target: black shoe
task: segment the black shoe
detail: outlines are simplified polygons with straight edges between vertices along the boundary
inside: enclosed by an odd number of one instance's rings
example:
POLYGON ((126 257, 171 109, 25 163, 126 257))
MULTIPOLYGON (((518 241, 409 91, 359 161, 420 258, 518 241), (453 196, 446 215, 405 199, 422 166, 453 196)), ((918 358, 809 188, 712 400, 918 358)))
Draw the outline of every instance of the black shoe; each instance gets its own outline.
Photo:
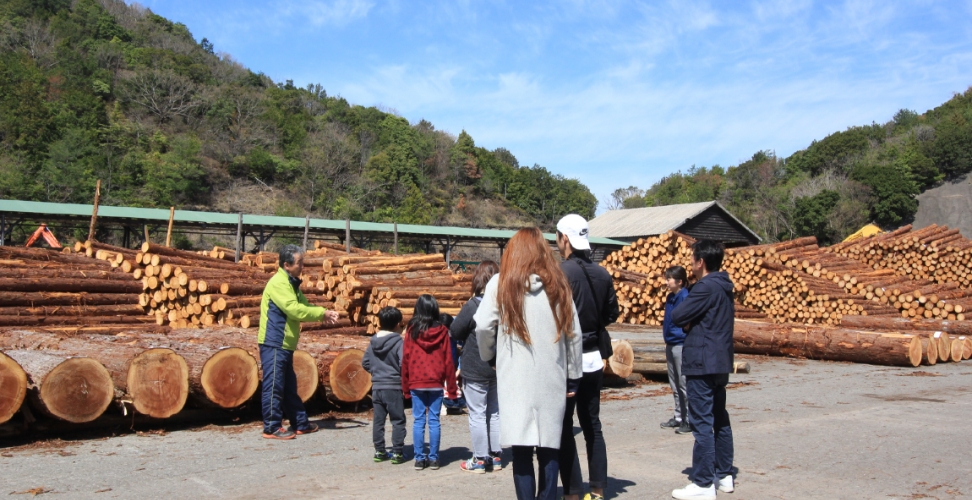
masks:
POLYGON ((414 469, 417 470, 422 470, 426 468, 428 463, 426 460, 422 459, 417 459, 415 460, 414 469))
POLYGON ((678 421, 673 418, 672 417, 669 421, 661 423, 660 425, 662 429, 671 428, 677 428, 681 425, 678 421))
POLYGON ((692 432, 691 426, 686 422, 683 421, 680 426, 675 430, 676 434, 691 434, 692 432))
POLYGON ((376 451, 372 460, 377 463, 386 461, 390 459, 392 455, 385 451, 376 451))
POLYGON ((438 460, 433 460, 428 462, 428 465, 431 470, 438 470, 440 467, 438 460))

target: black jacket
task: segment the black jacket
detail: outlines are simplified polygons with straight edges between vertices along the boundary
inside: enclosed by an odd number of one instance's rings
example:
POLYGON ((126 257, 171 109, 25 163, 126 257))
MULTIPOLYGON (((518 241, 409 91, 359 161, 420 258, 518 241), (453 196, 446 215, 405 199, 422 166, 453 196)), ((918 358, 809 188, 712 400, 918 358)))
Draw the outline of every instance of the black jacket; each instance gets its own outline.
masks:
POLYGON ((479 351, 474 318, 481 300, 481 295, 469 300, 462 308, 450 327, 450 336, 454 341, 464 342, 460 359, 461 377, 465 380, 476 382, 488 382, 496 380, 496 372, 487 362, 482 360, 479 351))
POLYGON ((734 319, 733 284, 726 272, 721 272, 710 273, 689 288, 688 296, 672 311, 672 322, 676 325, 682 327, 686 334, 682 354, 682 370, 685 375, 731 374, 733 367, 733 341, 734 319))
POLYGON ((390 389, 401 390, 401 364, 403 345, 403 335, 393 332, 380 332, 372 337, 370 343, 362 360, 362 367, 372 375, 372 388, 377 389, 390 389))
POLYGON ((583 352, 591 352, 598 349, 598 339, 597 334, 600 327, 608 325, 616 321, 620 313, 611 275, 602 267, 573 253, 568 259, 561 263, 561 268, 565 274, 572 289, 573 299, 578 315, 580 324, 583 334, 583 352), (586 269, 593 285, 593 292, 585 274, 583 269, 586 269), (598 303, 600 308, 601 318, 597 317, 598 303))

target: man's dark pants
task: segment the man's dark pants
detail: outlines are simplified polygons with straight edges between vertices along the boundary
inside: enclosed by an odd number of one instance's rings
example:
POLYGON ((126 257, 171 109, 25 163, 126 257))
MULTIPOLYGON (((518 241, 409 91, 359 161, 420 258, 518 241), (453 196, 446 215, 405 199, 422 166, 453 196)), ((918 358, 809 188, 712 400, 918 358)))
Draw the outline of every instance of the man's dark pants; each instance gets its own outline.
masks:
POLYGON ((586 445, 589 474, 589 484, 591 488, 604 489, 607 485, 607 461, 606 446, 599 417, 600 405, 600 394, 603 383, 603 369, 594 372, 584 373, 576 397, 567 399, 562 430, 561 448, 559 452, 560 474, 565 494, 578 494, 582 492, 583 479, 581 473, 575 439, 573 433, 573 417, 576 405, 578 421, 582 429, 586 445))
POLYGON ((260 344, 260 354, 263 374, 262 381, 262 410, 264 425, 264 433, 271 434, 282 427, 282 419, 286 416, 293 428, 302 430, 308 428, 308 418, 301 400, 297 392, 297 381, 293 366, 293 358, 294 352, 278 347, 273 347, 260 344))
POLYGON ((686 381, 690 422, 695 440, 691 473, 688 478, 698 486, 707 487, 720 478, 731 475, 733 460, 733 441, 729 416, 726 410, 726 386, 729 378, 728 374, 715 374, 698 376, 686 375, 686 381))
POLYGON ((403 392, 399 389, 373 389, 372 393, 374 417, 373 424, 373 440, 376 452, 386 452, 385 431, 385 424, 386 416, 390 418, 392 425, 392 452, 398 454, 403 452, 404 441, 407 434, 403 392))

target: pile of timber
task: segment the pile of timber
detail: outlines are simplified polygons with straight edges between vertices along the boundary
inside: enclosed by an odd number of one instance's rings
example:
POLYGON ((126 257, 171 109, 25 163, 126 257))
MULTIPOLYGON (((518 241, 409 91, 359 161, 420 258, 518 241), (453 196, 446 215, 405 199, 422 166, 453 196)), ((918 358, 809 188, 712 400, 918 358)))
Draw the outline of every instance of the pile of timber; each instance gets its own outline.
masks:
POLYGON ((655 237, 643 238, 608 255, 600 264, 614 277, 614 284, 619 303, 620 315, 617 321, 621 323, 658 326, 662 324, 664 317, 664 308, 668 291, 663 273, 671 266, 683 266, 691 278, 691 245, 696 241, 687 236, 671 231, 655 237))
MULTIPOLYGON (((736 317, 740 319, 769 319, 778 323, 793 323, 839 325, 845 316, 901 316, 910 318, 965 320, 964 312, 972 303, 972 289, 962 289, 958 282, 940 284, 929 279, 873 267, 830 248, 818 246, 815 238, 809 237, 778 243, 727 250, 723 266, 735 285, 736 317)), ((642 239, 609 255, 601 264, 614 276, 621 309, 620 323, 660 325, 664 317, 664 302, 668 292, 662 273, 673 264, 690 268, 692 238, 670 231, 657 237, 642 239)), ((907 227, 892 234, 904 234, 907 227)))
MULTIPOLYGON (((61 421, 79 424, 93 421, 113 407, 123 414, 131 412, 158 419, 172 418, 187 406, 222 410, 238 408, 253 400, 259 384, 258 348, 251 334, 238 329, 204 331, 192 329, 174 330, 163 336, 138 330, 112 335, 83 333, 73 334, 8 329, 0 332, 0 425, 23 410, 27 421, 36 419, 35 414, 61 421)), ((329 397, 339 401, 358 402, 371 390, 370 375, 361 369, 360 361, 368 342, 367 337, 308 334, 295 354, 295 368, 298 378, 298 393, 305 402, 325 387, 329 397)))
POLYGON ((138 305, 143 286, 122 270, 115 260, 99 259, 42 249, 2 246, 0 250, 0 327, 16 327, 67 328, 84 330, 93 329, 106 333, 120 328, 125 329, 156 325, 154 318, 147 317, 144 309, 138 305))
MULTIPOLYGON (((325 256, 320 259, 320 277, 315 288, 326 299, 333 300, 337 307, 347 311, 349 321, 354 325, 363 326, 370 335, 378 330, 377 312, 386 305, 401 309, 405 321, 411 318, 416 299, 426 293, 435 297, 443 314, 457 315, 463 304, 471 297, 471 274, 455 274, 448 268, 443 254, 419 254, 393 255, 374 253, 361 254, 325 256)), ((305 259, 305 273, 308 265, 305 259)))
POLYGON ((966 239, 955 229, 934 225, 917 230, 908 225, 894 231, 838 244, 827 249, 831 253, 857 261, 873 271, 889 273, 885 276, 905 279, 919 286, 902 288, 895 283, 879 284, 889 301, 898 306, 903 317, 934 319, 963 320, 966 312, 972 305, 969 265, 972 260, 972 240, 966 239))

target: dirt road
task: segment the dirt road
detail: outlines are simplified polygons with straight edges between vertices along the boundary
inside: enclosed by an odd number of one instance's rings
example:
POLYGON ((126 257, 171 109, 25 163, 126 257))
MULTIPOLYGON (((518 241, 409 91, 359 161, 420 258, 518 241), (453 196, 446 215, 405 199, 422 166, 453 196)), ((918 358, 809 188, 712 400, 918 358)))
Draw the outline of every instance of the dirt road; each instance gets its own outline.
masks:
MULTIPOLYGON (((737 492, 720 498, 749 499, 855 499, 972 498, 972 362, 908 369, 849 364, 747 357, 753 365, 753 374, 736 376, 728 397, 736 446, 737 492)), ((47 492, 51 498, 505 498, 513 498, 511 469, 479 476, 459 471, 458 462, 470 456, 466 416, 448 416, 443 420, 442 470, 416 472, 409 464, 371 463, 370 414, 359 414, 350 419, 324 420, 325 430, 284 443, 261 440, 259 423, 229 426, 35 444, 24 447, 0 447, 0 494, 47 492)), ((609 498, 670 499, 670 491, 687 483, 682 471, 690 465, 693 438, 661 430, 658 423, 670 417, 671 397, 661 382, 636 388, 612 391, 602 407, 611 476, 609 498)))

